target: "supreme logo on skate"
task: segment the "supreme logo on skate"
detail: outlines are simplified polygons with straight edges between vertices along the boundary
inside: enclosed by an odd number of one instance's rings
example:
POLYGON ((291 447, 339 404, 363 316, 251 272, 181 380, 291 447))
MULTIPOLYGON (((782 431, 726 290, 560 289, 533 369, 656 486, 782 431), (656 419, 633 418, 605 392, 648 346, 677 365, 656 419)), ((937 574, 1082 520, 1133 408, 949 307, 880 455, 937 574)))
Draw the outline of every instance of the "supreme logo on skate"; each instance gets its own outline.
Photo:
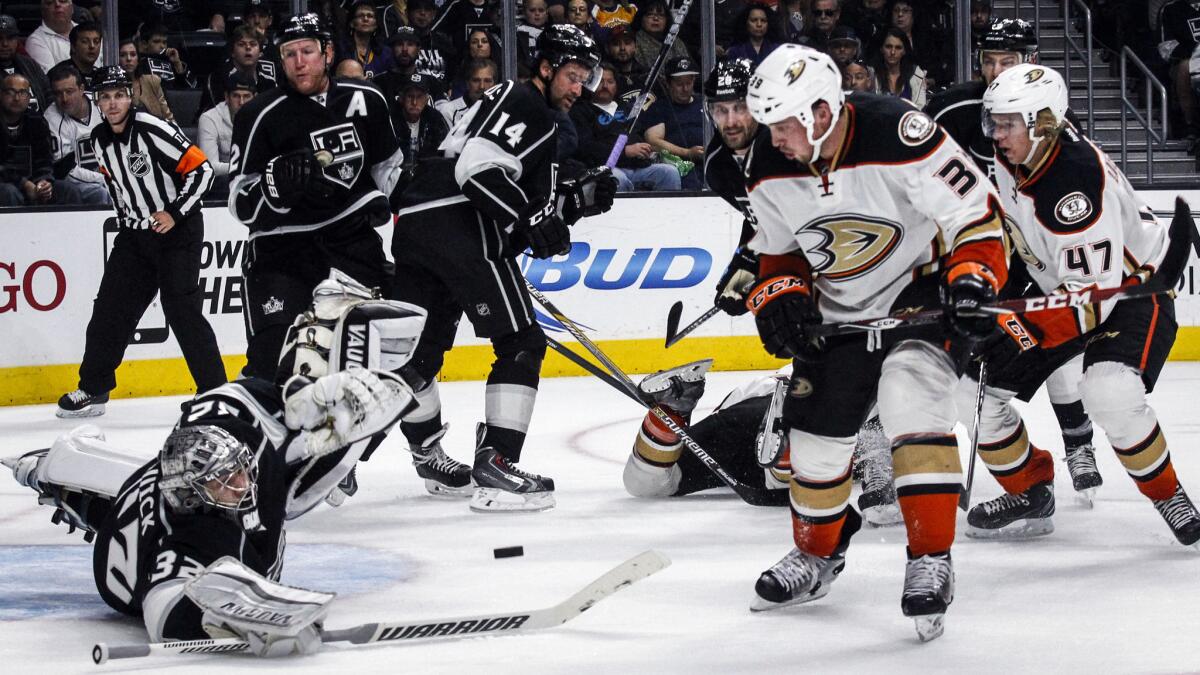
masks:
POLYGON ((389 641, 431 637, 460 635, 513 630, 519 628, 531 617, 527 614, 503 616, 484 619, 475 619, 452 622, 390 626, 382 629, 377 641, 389 641))

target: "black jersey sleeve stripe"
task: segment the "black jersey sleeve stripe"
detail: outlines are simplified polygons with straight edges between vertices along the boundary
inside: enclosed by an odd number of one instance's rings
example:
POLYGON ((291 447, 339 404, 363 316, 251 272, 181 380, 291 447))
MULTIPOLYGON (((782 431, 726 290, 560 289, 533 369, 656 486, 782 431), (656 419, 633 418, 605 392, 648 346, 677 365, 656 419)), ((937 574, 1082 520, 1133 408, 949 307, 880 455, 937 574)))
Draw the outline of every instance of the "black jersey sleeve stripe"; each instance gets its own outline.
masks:
POLYGON ((208 161, 205 161, 184 176, 184 183, 177 198, 167 209, 175 217, 187 217, 200 208, 202 198, 211 187, 216 173, 208 161))

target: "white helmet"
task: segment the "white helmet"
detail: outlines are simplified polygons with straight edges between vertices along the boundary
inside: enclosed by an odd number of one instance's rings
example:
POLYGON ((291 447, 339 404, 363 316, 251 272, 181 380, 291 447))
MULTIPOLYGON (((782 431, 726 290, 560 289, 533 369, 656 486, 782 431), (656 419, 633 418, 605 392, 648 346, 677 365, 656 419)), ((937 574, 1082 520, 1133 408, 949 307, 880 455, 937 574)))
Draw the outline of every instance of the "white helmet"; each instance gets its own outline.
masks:
POLYGON ((814 158, 819 156, 821 143, 830 135, 840 116, 845 100, 840 72, 831 57, 824 53, 797 44, 782 44, 766 57, 755 70, 747 91, 747 104, 754 119, 761 124, 770 125, 795 116, 806 129, 809 142, 813 145, 814 158), (819 138, 814 137, 813 105, 821 101, 828 103, 832 116, 829 129, 819 138))
POLYGON ((1038 146, 1044 138, 1036 133, 1037 119, 1042 110, 1049 110, 1057 127, 1066 123, 1066 113, 1069 106, 1069 93, 1062 76, 1051 68, 1037 64, 1025 63, 1009 68, 996 77, 985 91, 982 103, 983 112, 982 121, 984 134, 991 138, 995 130, 995 124, 992 115, 996 114, 1015 113, 1021 115, 1027 127, 1030 138, 1033 142, 1027 162, 1035 155, 1038 146))

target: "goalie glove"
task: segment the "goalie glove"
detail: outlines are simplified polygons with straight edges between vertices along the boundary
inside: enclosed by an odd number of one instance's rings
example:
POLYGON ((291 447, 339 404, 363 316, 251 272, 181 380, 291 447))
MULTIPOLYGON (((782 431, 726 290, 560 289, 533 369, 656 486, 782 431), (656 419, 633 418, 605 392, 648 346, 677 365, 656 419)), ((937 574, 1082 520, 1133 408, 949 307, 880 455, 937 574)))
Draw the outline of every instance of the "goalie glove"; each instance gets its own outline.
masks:
POLYGON ((557 186, 557 213, 567 225, 572 225, 582 218, 601 214, 610 210, 613 204, 618 185, 615 177, 607 166, 600 166, 589 170, 578 178, 561 181, 557 186))
POLYGON ((227 556, 219 559, 185 585, 184 593, 202 612, 202 627, 214 639, 234 637, 247 642, 249 651, 262 657, 278 657, 295 653, 310 654, 320 650, 322 623, 336 594, 311 591, 274 582, 260 575, 233 557, 227 556))
POLYGON ((290 429, 306 431, 306 459, 324 456, 357 441, 387 430, 417 404, 410 388, 400 377, 389 372, 356 368, 319 377, 314 381, 301 375, 294 376, 284 385, 285 423, 290 429))
POLYGON ((322 166, 314 152, 307 149, 301 149, 277 156, 268 161, 263 174, 263 192, 268 203, 277 210, 288 209, 298 203, 306 194, 318 200, 330 199, 336 192, 334 184, 325 178, 322 166))

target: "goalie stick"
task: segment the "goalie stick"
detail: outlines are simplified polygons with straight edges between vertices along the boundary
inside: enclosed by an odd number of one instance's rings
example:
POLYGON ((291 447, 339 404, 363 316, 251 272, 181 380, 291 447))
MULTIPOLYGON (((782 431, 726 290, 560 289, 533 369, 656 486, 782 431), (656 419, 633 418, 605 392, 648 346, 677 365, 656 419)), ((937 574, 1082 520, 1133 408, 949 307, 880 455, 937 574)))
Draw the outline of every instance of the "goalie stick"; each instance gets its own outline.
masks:
MULTIPOLYGON (((348 628, 322 631, 322 642, 348 642, 355 645, 384 642, 408 642, 502 634, 521 634, 559 626, 577 617, 600 601, 628 586, 669 566, 671 561, 661 552, 648 550, 613 568, 564 601, 550 607, 534 610, 503 612, 441 619, 369 623, 348 628)), ((110 660, 159 655, 197 654, 245 651, 249 644, 236 638, 228 638, 112 646, 100 642, 93 647, 92 657, 97 666, 110 660)))
POLYGON ((715 305, 679 332, 678 328, 684 303, 678 301, 669 309, 665 347, 669 348, 722 310, 715 305))

